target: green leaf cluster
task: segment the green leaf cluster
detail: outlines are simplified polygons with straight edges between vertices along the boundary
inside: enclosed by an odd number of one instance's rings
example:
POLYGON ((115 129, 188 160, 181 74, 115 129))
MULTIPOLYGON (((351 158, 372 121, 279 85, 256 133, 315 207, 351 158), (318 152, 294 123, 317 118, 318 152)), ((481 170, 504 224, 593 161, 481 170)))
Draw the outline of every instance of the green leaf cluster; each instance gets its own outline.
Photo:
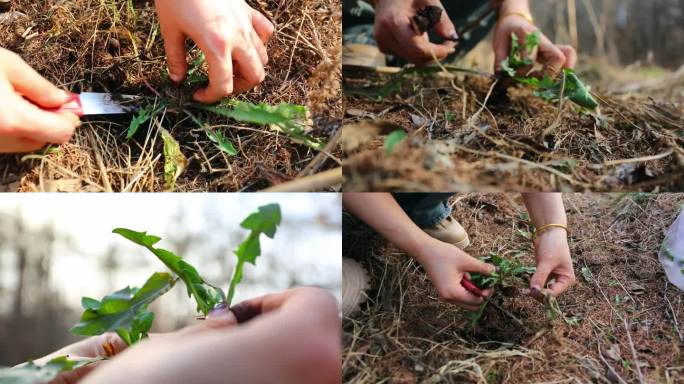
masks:
POLYGON ((129 345, 133 344, 146 337, 154 319, 154 314, 147 309, 148 305, 171 289, 176 281, 169 273, 154 273, 141 288, 127 287, 106 296, 99 300, 87 297, 82 297, 82 305, 85 310, 81 317, 80 322, 70 329, 71 333, 82 336, 92 336, 114 331, 129 345))
POLYGON ((102 358, 71 360, 66 356, 61 356, 53 359, 43 365, 37 365, 32 361, 11 368, 7 367, 0 368, 0 383, 5 384, 31 384, 48 382, 52 380, 60 373, 76 369, 95 362, 103 360, 102 358))
MULTIPOLYGON (((524 276, 532 274, 536 271, 536 267, 526 266, 514 259, 508 259, 503 257, 496 253, 491 253, 487 256, 480 259, 483 261, 492 264, 496 267, 496 271, 489 275, 485 275, 476 273, 471 273, 471 281, 477 286, 481 288, 493 289, 500 287, 512 286, 521 280, 524 276)), ((488 297, 480 306, 478 310, 470 313, 470 324, 473 328, 482 316, 489 301, 488 297)))
POLYGON ((229 305, 234 295, 237 284, 242 280, 244 263, 255 264, 257 257, 261 254, 260 237, 261 233, 272 239, 281 221, 281 213, 279 204, 270 204, 260 207, 239 224, 251 232, 234 253, 238 260, 229 288, 229 298, 227 299, 223 290, 208 283, 199 273, 196 268, 174 253, 155 246, 161 241, 161 237, 125 228, 116 228, 113 232, 134 243, 144 247, 151 252, 171 270, 175 275, 159 272, 152 275, 141 288, 127 287, 106 296, 99 300, 87 297, 82 298, 83 313, 78 324, 71 329, 72 333, 83 336, 99 335, 108 332, 116 332, 129 346, 146 337, 154 321, 154 313, 148 310, 149 304, 170 290, 179 279, 184 283, 189 297, 194 297, 198 311, 205 315, 219 304, 225 303, 229 305))
POLYGON ((236 285, 242 280, 244 264, 249 263, 255 265, 256 258, 261 255, 260 237, 261 233, 270 238, 274 237, 278 226, 281 222, 281 212, 279 204, 270 204, 258 208, 258 211, 251 214, 241 222, 240 226, 251 231, 248 236, 234 252, 238 260, 230 284, 227 296, 227 304, 230 305, 234 296, 236 285))
POLYGON ((593 97, 589 90, 579 78, 573 69, 567 68, 562 70, 562 77, 559 79, 554 79, 546 75, 541 79, 527 76, 517 76, 517 72, 522 68, 531 66, 535 63, 529 58, 531 54, 538 46, 540 42, 540 32, 536 31, 526 36, 525 42, 521 45, 516 34, 511 34, 511 50, 508 57, 503 61, 501 65, 504 72, 518 82, 531 87, 535 90, 534 94, 542 98, 547 101, 556 101, 563 97, 568 99, 581 107, 592 110, 596 109, 599 105, 593 97))

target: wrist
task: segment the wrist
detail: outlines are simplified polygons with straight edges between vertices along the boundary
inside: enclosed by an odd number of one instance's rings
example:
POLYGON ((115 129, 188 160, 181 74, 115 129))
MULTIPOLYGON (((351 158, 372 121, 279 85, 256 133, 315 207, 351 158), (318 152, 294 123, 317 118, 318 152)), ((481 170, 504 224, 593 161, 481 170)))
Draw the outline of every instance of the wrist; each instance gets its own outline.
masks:
POLYGON ((504 15, 508 13, 523 13, 527 14, 531 16, 531 11, 529 6, 529 2, 526 0, 503 0, 500 4, 499 11, 499 15, 504 15))
POLYGON ((561 237, 566 239, 568 235, 567 227, 565 228, 555 226, 553 227, 548 227, 540 231, 535 231, 533 239, 535 243, 543 239, 550 238, 559 238, 561 237))
POLYGON ((426 234, 424 236, 419 238, 413 245, 411 251, 407 250, 408 253, 416 260, 423 265, 430 262, 431 257, 434 253, 435 246, 438 244, 434 243, 439 241, 426 234))

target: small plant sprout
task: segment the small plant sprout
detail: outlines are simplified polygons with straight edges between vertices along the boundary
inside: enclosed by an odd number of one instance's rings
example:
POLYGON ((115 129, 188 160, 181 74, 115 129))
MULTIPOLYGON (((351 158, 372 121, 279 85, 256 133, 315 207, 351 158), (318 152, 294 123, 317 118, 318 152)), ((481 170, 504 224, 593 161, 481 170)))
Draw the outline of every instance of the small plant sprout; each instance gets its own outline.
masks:
POLYGON ((261 255, 260 235, 263 234, 270 238, 274 237, 278 226, 281 222, 281 213, 279 204, 272 204, 260 207, 258 211, 251 214, 239 225, 244 228, 250 230, 248 237, 244 240, 234 252, 238 260, 229 286, 227 298, 227 305, 230 306, 232 302, 237 284, 242 280, 243 274, 243 269, 246 262, 255 265, 256 258, 261 255))
POLYGON ((385 152, 388 157, 394 152, 395 147, 407 137, 407 133, 403 130, 395 130, 386 137, 384 144, 385 152))

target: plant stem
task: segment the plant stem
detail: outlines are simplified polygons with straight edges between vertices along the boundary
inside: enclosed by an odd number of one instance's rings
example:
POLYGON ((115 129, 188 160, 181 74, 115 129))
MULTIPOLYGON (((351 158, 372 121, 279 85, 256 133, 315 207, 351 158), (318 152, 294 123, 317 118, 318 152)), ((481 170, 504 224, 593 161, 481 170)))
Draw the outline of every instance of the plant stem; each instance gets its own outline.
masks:
POLYGON ((238 282, 237 276, 239 271, 243 270, 242 269, 244 264, 244 260, 239 260, 235 268, 235 270, 230 285, 227 296, 227 306, 230 307, 234 296, 236 286, 238 282))

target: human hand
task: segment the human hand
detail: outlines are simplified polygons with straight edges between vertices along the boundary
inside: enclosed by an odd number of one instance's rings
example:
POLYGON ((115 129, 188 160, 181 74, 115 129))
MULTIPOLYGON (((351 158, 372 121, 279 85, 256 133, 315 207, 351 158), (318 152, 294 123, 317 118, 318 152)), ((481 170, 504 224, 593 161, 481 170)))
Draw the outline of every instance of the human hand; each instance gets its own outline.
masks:
POLYGON ((269 62, 265 46, 273 33, 275 27, 264 15, 248 6, 244 0, 219 1, 203 0, 184 0, 181 5, 177 0, 155 0, 166 51, 170 78, 177 83, 182 82, 187 72, 187 66, 185 42, 188 37, 194 41, 204 53, 209 67, 209 87, 195 91, 194 99, 200 102, 211 103, 231 94, 247 91, 262 82, 265 77, 264 66, 269 62))
MULTIPOLYGON (((500 19, 495 29, 494 36, 493 45, 495 53, 495 71, 501 70, 501 62, 507 58, 510 52, 511 46, 511 35, 515 34, 518 38, 520 42, 524 42, 527 36, 539 29, 525 18, 519 15, 511 14, 500 19)), ((573 47, 568 45, 554 45, 544 34, 540 34, 540 44, 535 52, 525 52, 531 59, 543 66, 542 72, 552 77, 559 73, 563 68, 572 68, 576 65, 577 59, 577 54, 573 47)), ((521 69, 521 72, 527 72, 531 68, 521 69)))
MULTIPOLYGON (((97 336, 93 336, 65 347, 45 357, 35 360, 36 365, 43 365, 55 358, 67 355, 70 359, 108 357, 112 357, 124 350, 127 346, 119 336, 114 333, 108 333, 97 336)), ((71 384, 76 383, 86 375, 102 363, 98 362, 81 367, 71 371, 63 372, 50 382, 50 384, 71 384)))
POLYGON ((455 246, 435 239, 430 238, 416 258, 423 266, 430 277, 441 298, 446 301, 471 311, 477 310, 484 299, 491 294, 491 289, 482 289, 480 296, 462 286, 462 280, 469 277, 469 273, 477 273, 487 275, 495 271, 495 266, 483 262, 469 255, 455 246))
POLYGON ((545 293, 551 294, 554 297, 559 295, 575 283, 575 276, 568 243, 566 230, 559 228, 550 228, 539 233, 534 241, 535 248, 536 270, 530 281, 531 296, 538 300, 542 300, 545 293), (547 286, 547 283, 551 278, 555 281, 547 286))
POLYGON ((435 25, 435 30, 439 36, 447 40, 441 44, 430 43, 427 33, 417 34, 411 26, 411 19, 416 15, 417 11, 429 5, 437 6, 443 9, 440 0, 375 0, 375 38, 382 53, 397 55, 417 65, 423 65, 436 60, 442 60, 455 51, 456 43, 452 41, 457 36, 455 28, 445 11, 442 13, 440 21, 435 25))
POLYGON ((212 311, 205 321, 178 331, 147 339, 103 365, 86 378, 84 383, 108 384, 125 382, 129 384, 146 383, 178 384, 191 382, 197 384, 226 382, 316 384, 339 383, 341 379, 341 370, 339 362, 341 358, 340 322, 336 300, 328 293, 318 288, 296 288, 280 293, 268 295, 240 303, 227 310, 212 311))
POLYGON ((69 141, 74 131, 80 124, 78 116, 68 112, 52 112, 41 109, 39 106, 47 109, 58 108, 69 101, 72 96, 68 93, 59 89, 44 78, 33 69, 17 55, 10 51, 0 48, 0 111, 0 153, 11 153, 30 152, 39 149, 48 143, 60 144, 69 141))

